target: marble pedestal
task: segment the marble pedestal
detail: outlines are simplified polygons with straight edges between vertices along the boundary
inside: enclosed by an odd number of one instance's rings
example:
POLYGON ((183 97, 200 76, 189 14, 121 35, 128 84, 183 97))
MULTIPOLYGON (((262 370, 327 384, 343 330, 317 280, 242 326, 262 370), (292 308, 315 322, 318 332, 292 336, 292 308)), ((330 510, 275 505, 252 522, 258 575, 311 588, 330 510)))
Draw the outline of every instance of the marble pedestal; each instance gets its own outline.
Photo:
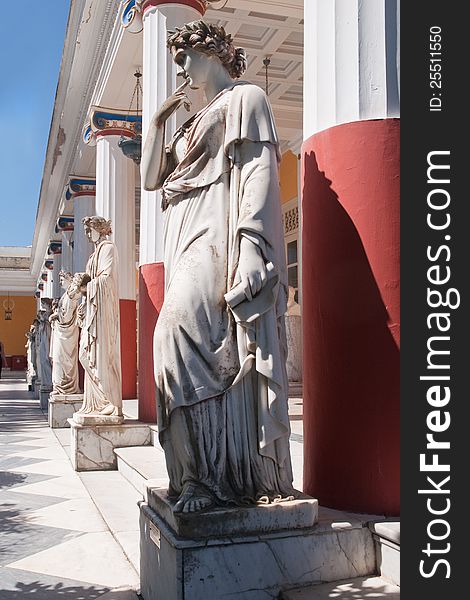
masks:
POLYGON ((52 387, 46 386, 41 385, 39 392, 40 407, 42 411, 48 412, 49 397, 52 390, 52 387))
POLYGON ((83 394, 73 394, 61 395, 51 394, 49 398, 49 409, 48 416, 49 426, 52 428, 66 428, 70 427, 68 419, 72 417, 74 413, 80 409, 83 401, 83 394))
POLYGON ((120 417, 107 417, 107 425, 104 417, 99 417, 101 424, 79 424, 73 419, 67 419, 71 429, 71 459, 73 468, 77 471, 108 470, 117 470, 117 458, 114 452, 114 448, 120 448, 136 446, 146 446, 151 444, 150 425, 133 420, 124 420, 120 417), (112 424, 115 419, 121 419, 120 424, 112 424))
POLYGON ((153 488, 149 480, 145 502, 140 503, 141 543, 141 594, 144 600, 206 600, 210 598, 237 600, 277 599, 281 591, 322 581, 331 581, 375 573, 375 555, 371 532, 361 523, 343 522, 333 528, 331 521, 316 524, 318 505, 316 500, 306 497, 291 503, 243 508, 216 509, 193 515, 173 515, 165 490, 153 488))

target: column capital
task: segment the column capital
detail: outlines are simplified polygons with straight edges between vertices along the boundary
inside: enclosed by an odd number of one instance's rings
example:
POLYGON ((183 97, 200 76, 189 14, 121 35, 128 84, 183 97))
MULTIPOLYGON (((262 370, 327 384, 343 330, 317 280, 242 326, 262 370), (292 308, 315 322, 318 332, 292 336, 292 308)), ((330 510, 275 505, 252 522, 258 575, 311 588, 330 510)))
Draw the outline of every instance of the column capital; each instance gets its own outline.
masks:
MULTIPOLYGON (((66 199, 70 200, 80 196, 95 196, 96 192, 96 180, 91 178, 76 176, 72 176, 69 181, 66 191, 66 199)), ((74 218, 72 217, 66 217, 69 218, 74 218)))
POLYGON ((140 4, 140 10, 143 16, 148 11, 161 5, 166 4, 179 5, 193 8, 199 12, 203 17, 209 5, 223 5, 225 0, 174 0, 169 2, 168 0, 136 0, 136 4, 140 4))
POLYGON ((57 255, 62 253, 62 241, 50 241, 48 245, 47 253, 49 256, 52 255, 57 255))
POLYGON ((74 231, 74 216, 69 216, 63 215, 58 218, 56 224, 55 231, 56 233, 74 231))
MULTIPOLYGON (((124 115, 122 111, 95 106, 91 108, 90 117, 90 126, 92 134, 96 139, 106 136, 122 136, 132 138, 142 134, 142 117, 135 111, 131 111, 124 115)), ((87 129, 84 135, 91 136, 87 129)))
POLYGON ((121 17, 121 23, 123 28, 131 33, 139 33, 143 31, 142 8, 142 0, 123 0, 122 4, 123 6, 121 17))

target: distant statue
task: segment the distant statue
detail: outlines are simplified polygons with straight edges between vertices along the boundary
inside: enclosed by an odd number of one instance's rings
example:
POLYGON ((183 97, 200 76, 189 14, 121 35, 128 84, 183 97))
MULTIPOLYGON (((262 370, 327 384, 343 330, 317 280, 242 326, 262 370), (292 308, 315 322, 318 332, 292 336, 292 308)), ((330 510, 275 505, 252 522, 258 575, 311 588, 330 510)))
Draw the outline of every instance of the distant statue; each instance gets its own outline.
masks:
POLYGON ((37 376, 36 371, 36 359, 35 355, 36 351, 35 337, 36 333, 36 328, 34 324, 30 326, 30 330, 26 334, 27 342, 25 346, 26 350, 27 362, 27 368, 26 377, 29 388, 31 389, 33 382, 34 378, 37 376))
POLYGON ((165 454, 175 512, 194 512, 216 505, 275 502, 295 497, 290 456, 284 316, 287 305, 287 279, 278 180, 279 144, 271 109, 264 90, 248 82, 236 81, 246 69, 245 51, 235 47, 223 28, 197 21, 171 32, 167 44, 184 82, 152 117, 140 165, 145 190, 161 189, 166 219, 164 231, 165 299, 155 330, 154 359, 157 390, 159 435, 165 454), (177 130, 168 146, 164 146, 166 122, 180 106, 190 106, 183 88, 203 89, 208 104, 177 130))
POLYGON ((51 347, 50 352, 52 363, 52 380, 53 388, 52 395, 68 395, 80 393, 78 369, 78 352, 79 330, 77 319, 77 311, 78 303, 81 298, 80 288, 73 284, 72 273, 61 270, 59 274, 60 285, 65 291, 59 301, 55 312, 53 312, 49 319, 52 329, 51 347))
POLYGON ((81 309, 82 329, 80 340, 79 359, 85 371, 84 390, 84 401, 79 413, 110 416, 122 416, 121 366, 120 347, 120 321, 118 289, 118 259, 116 246, 107 238, 111 233, 111 222, 99 216, 90 216, 82 220, 88 239, 94 244, 95 248, 87 263, 85 284, 80 286, 86 298, 84 309, 81 309))
POLYGON ((50 357, 51 329, 49 318, 52 312, 52 300, 48 298, 41 298, 41 307, 37 316, 38 322, 37 333, 39 344, 39 354, 38 358, 41 384, 41 390, 44 391, 52 390, 52 365, 50 357))

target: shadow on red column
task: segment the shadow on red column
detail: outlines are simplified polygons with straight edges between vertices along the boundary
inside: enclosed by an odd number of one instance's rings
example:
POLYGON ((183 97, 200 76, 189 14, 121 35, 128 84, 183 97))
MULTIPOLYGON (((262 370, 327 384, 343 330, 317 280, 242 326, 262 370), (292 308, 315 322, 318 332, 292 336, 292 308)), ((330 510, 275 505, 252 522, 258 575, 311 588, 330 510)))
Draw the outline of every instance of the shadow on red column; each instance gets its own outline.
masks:
POLYGON ((137 332, 136 309, 136 301, 132 300, 120 299, 120 323, 121 345, 122 392, 124 399, 133 399, 137 398, 137 332))
POLYGON ((393 515, 399 514, 399 168, 399 119, 356 122, 338 126, 312 136, 303 145, 302 244, 303 252, 304 436, 304 490, 319 499, 321 505, 360 512, 393 515))
POLYGON ((164 299, 164 269, 163 262, 141 265, 139 275, 139 395, 139 419, 144 422, 151 423, 156 423, 157 417, 153 357, 153 335, 155 327, 164 299))

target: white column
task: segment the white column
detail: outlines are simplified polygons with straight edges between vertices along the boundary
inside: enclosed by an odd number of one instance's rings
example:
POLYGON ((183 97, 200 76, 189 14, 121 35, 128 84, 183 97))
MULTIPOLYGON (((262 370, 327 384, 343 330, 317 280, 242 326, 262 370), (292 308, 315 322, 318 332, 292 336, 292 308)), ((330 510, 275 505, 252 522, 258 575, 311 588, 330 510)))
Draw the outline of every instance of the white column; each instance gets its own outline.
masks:
POLYGON ((53 292, 52 275, 52 271, 47 270, 43 271, 47 274, 47 281, 42 283, 44 283, 44 288, 42 296, 44 298, 53 298, 53 292))
POLYGON ((304 89, 304 139, 308 139, 311 135, 335 125, 362 120, 392 118, 399 116, 399 0, 309 0, 304 3, 305 24, 304 53, 305 68, 304 89))
MULTIPOLYGON (((144 142, 152 116, 174 90, 181 84, 182 80, 177 81, 176 68, 166 45, 168 32, 176 27, 201 18, 201 13, 195 9, 183 4, 169 3, 146 9, 143 20, 144 24, 143 79, 143 138, 144 142)), ((161 197, 160 192, 149 192, 142 189, 141 198, 140 223, 140 264, 149 264, 163 261, 163 242, 162 238, 163 222, 163 214, 161 210, 161 197)), ((176 127, 180 125, 196 110, 202 106, 202 99, 200 94, 187 89, 188 96, 192 103, 191 113, 187 113, 184 109, 178 111, 167 123, 167 138, 171 137, 176 127)))
POLYGON ((135 200, 135 165, 133 161, 125 157, 118 145, 120 135, 98 135, 96 161, 96 214, 112 221, 112 241, 117 245, 119 260, 119 299, 135 300, 136 296, 135 200))
POLYGON ((74 198, 74 221, 73 244, 73 259, 72 264, 74 273, 79 272, 84 272, 86 267, 87 262, 93 250, 93 246, 86 237, 82 223, 82 219, 87 216, 91 216, 95 215, 95 197, 93 192, 93 195, 76 195, 74 198))
POLYGON ((62 254, 55 254, 54 257, 54 261, 53 270, 48 272, 48 276, 51 280, 51 291, 52 295, 51 298, 60 298, 62 290, 59 279, 59 273, 62 268, 62 254))
POLYGON ((62 265, 62 269, 69 272, 73 273, 73 247, 71 241, 72 236, 74 232, 61 231, 62 251, 61 259, 62 265))

